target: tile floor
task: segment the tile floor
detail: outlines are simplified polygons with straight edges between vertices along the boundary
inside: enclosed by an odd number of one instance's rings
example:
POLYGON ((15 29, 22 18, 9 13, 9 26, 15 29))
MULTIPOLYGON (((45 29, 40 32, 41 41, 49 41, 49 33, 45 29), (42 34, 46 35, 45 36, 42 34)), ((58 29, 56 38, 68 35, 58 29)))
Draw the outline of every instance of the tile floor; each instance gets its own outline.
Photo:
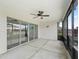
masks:
POLYGON ((9 50, 5 53, 1 55, 0 54, 0 59, 69 59, 67 57, 66 50, 62 42, 58 41, 53 40, 55 41, 51 40, 39 39, 35 40, 34 40, 28 43, 26 43, 16 47, 9 50))

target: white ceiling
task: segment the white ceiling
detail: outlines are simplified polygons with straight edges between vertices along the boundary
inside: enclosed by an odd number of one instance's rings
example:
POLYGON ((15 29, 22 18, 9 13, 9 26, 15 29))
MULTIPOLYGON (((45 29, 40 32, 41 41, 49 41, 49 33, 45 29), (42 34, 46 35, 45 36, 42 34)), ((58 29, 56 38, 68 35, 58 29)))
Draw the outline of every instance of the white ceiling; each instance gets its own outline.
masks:
POLYGON ((71 0, 0 0, 0 14, 7 16, 8 16, 22 20, 34 23, 38 24, 39 23, 44 22, 48 22, 61 20, 64 16, 71 2, 71 0), (40 11, 38 10, 42 11, 40 10, 45 11, 45 14, 49 14, 50 16, 50 17, 42 19, 39 18, 33 19, 34 16, 29 14, 34 13, 36 13, 38 11, 40 11))

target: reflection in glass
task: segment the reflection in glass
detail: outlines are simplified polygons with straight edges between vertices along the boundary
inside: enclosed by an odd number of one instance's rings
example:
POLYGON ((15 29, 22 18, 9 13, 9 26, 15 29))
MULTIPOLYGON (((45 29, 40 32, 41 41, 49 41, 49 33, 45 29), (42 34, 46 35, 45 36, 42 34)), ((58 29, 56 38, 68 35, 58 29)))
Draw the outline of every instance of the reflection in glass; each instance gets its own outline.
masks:
POLYGON ((67 17, 66 17, 63 23, 63 36, 66 40, 66 45, 67 43, 67 23, 68 25, 67 21, 67 17))
POLYGON ((24 24, 26 25, 20 25, 21 27, 21 34, 20 32, 21 36, 21 43, 28 42, 28 25, 24 24))
POLYGON ((67 34, 68 24, 68 20, 67 22, 68 18, 66 16, 63 22, 63 26, 62 24, 63 28, 63 36, 65 45, 68 46, 69 42, 67 38, 67 34))
POLYGON ((34 39, 34 25, 33 24, 29 24, 29 39, 30 41, 34 39))
POLYGON ((62 40, 62 21, 57 23, 58 24, 57 28, 58 32, 58 40, 62 40))
POLYGON ((34 39, 37 39, 38 37, 38 26, 33 24, 29 24, 29 39, 30 41, 34 39))
POLYGON ((58 35, 61 36, 62 36, 62 22, 59 22, 58 25, 58 35))
POLYGON ((70 15, 68 17, 68 35, 69 47, 71 51, 72 48, 72 13, 70 13, 70 15))
POLYGON ((38 26, 34 24, 32 24, 18 20, 17 20, 13 18, 7 17, 7 48, 9 49, 14 47, 20 44, 30 41, 34 39, 37 39, 38 37, 38 26), (29 25, 29 26, 28 27, 28 25, 29 25))
POLYGON ((39 38, 38 37, 38 27, 39 26, 35 25, 35 39, 39 38))
POLYGON ((68 17, 68 35, 69 39, 72 39, 72 13, 70 13, 70 15, 68 17))
POLYGON ((74 45, 76 45, 77 47, 78 43, 78 5, 76 6, 74 6, 74 45))
MULTIPOLYGON (((19 43, 19 35, 20 37, 19 33, 20 25, 18 24, 16 24, 12 22, 8 22, 7 27, 7 42, 8 48, 7 46, 8 49, 18 45, 19 43)), ((8 21, 9 21, 9 20, 8 19, 8 21)))

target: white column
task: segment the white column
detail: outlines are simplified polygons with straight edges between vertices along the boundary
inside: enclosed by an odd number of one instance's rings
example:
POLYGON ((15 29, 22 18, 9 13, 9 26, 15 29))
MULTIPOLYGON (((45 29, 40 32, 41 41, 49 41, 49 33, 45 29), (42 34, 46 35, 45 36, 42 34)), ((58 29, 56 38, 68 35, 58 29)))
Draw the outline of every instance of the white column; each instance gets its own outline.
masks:
POLYGON ((5 17, 0 17, 0 54, 5 53, 7 50, 7 18, 5 17))

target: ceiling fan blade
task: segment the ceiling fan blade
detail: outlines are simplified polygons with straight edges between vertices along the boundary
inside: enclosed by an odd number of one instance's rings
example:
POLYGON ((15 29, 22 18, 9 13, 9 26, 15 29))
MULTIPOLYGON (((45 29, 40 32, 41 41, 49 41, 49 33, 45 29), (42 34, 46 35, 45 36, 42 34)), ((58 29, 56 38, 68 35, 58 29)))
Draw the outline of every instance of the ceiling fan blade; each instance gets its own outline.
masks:
POLYGON ((41 15, 45 17, 49 17, 49 15, 41 15))

